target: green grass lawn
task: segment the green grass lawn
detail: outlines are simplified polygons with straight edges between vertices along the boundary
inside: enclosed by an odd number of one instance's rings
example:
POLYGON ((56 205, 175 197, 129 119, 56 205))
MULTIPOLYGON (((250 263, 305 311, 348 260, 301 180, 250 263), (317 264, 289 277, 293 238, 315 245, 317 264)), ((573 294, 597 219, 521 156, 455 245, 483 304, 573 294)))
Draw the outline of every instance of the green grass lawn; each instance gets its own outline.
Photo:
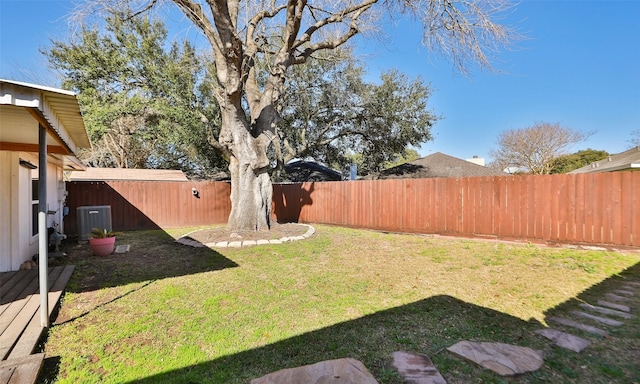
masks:
POLYGON ((545 326, 545 316, 567 314, 581 302, 594 302, 627 279, 640 281, 640 253, 575 250, 472 240, 383 233, 316 225, 317 233, 307 240, 292 243, 236 249, 189 248, 175 243, 172 238, 192 230, 129 232, 118 238, 118 244, 131 244, 131 252, 102 258, 91 256, 85 244, 66 249, 69 256, 59 262, 77 265, 56 321, 51 328, 44 349, 47 355, 42 382, 77 383, 244 383, 275 370, 349 356, 362 361, 380 383, 403 383, 391 365, 391 352, 399 350, 428 354, 448 383, 532 382, 571 383, 639 382, 640 370, 637 365, 640 348, 640 298, 635 297, 635 318, 611 330, 610 338, 600 338, 574 332, 594 342, 588 349, 578 354, 555 347, 532 331, 545 326), (506 342, 545 351, 545 364, 541 370, 515 378, 503 378, 452 355, 445 348, 461 340, 506 342))

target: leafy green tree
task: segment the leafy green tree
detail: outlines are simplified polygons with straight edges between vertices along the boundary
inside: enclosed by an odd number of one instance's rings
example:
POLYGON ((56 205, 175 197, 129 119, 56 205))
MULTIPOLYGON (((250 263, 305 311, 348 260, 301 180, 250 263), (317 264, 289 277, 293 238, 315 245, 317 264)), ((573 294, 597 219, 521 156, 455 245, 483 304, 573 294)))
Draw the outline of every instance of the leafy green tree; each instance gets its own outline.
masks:
MULTIPOLYGON (((347 164, 341 167, 344 174, 348 174, 350 169, 350 164, 355 164, 359 175, 365 175, 400 165, 420 158, 420 154, 414 149, 408 148, 404 150, 404 152, 393 155, 392 159, 381 164, 375 164, 375 168, 370 168, 364 161, 363 155, 360 153, 354 153, 347 155, 347 164)), ((335 163, 333 168, 338 168, 341 166, 335 163)))
POLYGON ((427 109, 427 102, 432 90, 419 79, 411 80, 395 70, 382 74, 380 84, 368 83, 363 80, 364 70, 356 61, 349 50, 341 49, 321 55, 317 59, 293 68, 283 91, 281 117, 277 127, 276 155, 280 161, 285 163, 294 158, 305 158, 310 157, 341 170, 351 162, 350 155, 357 155, 359 168, 368 172, 380 171, 389 163, 403 159, 408 146, 416 146, 431 139, 431 128, 437 117, 427 109))
POLYGON ((48 58, 52 67, 60 71, 63 77, 63 87, 76 90, 93 147, 80 157, 92 166, 131 168, 158 168, 181 169, 192 177, 206 178, 226 165, 219 152, 206 139, 219 131, 220 117, 218 106, 212 95, 212 75, 189 42, 168 44, 166 29, 161 21, 142 18, 125 18, 120 14, 113 14, 106 18, 106 26, 102 30, 95 26, 82 28, 69 43, 54 40, 50 49, 43 52, 48 58))
POLYGON ((214 94, 220 107, 221 123, 219 134, 214 134, 210 138, 228 159, 231 178, 231 210, 227 228, 259 230, 269 228, 271 217, 272 188, 270 174, 272 159, 268 155, 270 146, 278 137, 276 132, 285 84, 290 75, 290 69, 307 62, 320 52, 333 50, 344 45, 361 32, 384 26, 380 16, 386 14, 406 15, 421 21, 423 25, 423 41, 433 49, 442 52, 464 73, 470 60, 484 68, 490 68, 490 53, 508 44, 515 35, 511 29, 494 21, 512 6, 508 0, 472 0, 464 2, 454 2, 442 0, 286 0, 260 0, 252 1, 230 0, 173 0, 169 2, 146 0, 131 3, 118 0, 84 0, 85 6, 81 9, 90 15, 100 10, 130 4, 143 7, 129 14, 132 18, 164 4, 174 3, 203 35, 213 50, 210 59, 215 69, 216 77, 214 94))
POLYGON ((397 154, 393 159, 389 161, 384 163, 382 169, 386 169, 398 166, 399 165, 419 159, 421 157, 418 151, 414 149, 408 148, 401 154, 397 154))
POLYGON ((585 150, 580 150, 576 153, 560 156, 552 161, 550 173, 553 174, 562 174, 567 173, 608 157, 609 153, 603 150, 594 150, 589 148, 585 150))

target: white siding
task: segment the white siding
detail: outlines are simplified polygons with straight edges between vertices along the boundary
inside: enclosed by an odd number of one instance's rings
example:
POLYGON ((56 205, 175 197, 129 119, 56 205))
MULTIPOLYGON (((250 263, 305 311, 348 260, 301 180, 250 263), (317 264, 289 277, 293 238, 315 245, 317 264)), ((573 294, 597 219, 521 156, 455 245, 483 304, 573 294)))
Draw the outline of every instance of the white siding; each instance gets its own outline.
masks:
MULTIPOLYGON (((36 154, 0 151, 0 272, 18 270, 22 263, 38 253, 38 236, 32 236, 31 185, 32 175, 37 178, 38 170, 31 170, 18 164, 21 159, 38 165, 36 154)), ((64 186, 62 169, 50 162, 47 166, 47 190, 48 210, 53 213, 47 215, 47 227, 52 226, 54 222, 61 223, 64 200, 64 186)))
POLYGON ((20 194, 19 185, 19 176, 20 170, 18 153, 6 151, 0 151, 0 260, 0 272, 8 271, 18 269, 15 265, 19 266, 21 262, 19 257, 20 245, 18 229, 20 213, 17 199, 20 194))

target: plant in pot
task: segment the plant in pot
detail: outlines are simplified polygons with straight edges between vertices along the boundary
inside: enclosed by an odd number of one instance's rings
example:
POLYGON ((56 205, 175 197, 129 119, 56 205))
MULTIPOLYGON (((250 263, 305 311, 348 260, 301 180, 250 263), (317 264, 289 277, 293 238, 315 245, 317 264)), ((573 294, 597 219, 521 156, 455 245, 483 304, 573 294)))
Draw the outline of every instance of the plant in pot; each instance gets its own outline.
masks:
POLYGON ((94 255, 99 256, 106 256, 112 254, 115 248, 116 233, 113 232, 104 228, 93 228, 90 235, 89 242, 94 255))

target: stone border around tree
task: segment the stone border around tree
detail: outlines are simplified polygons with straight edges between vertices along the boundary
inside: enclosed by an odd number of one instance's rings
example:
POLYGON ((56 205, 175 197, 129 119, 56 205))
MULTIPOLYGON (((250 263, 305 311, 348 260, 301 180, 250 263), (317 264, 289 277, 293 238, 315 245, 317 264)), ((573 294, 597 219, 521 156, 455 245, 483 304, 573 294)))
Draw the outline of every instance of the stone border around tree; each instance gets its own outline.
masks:
POLYGON ((269 240, 265 239, 258 240, 234 241, 225 241, 213 243, 208 243, 204 244, 188 237, 192 233, 196 232, 201 230, 193 231, 181 236, 176 242, 185 245, 195 247, 222 248, 238 248, 242 247, 260 245, 279 244, 307 239, 315 233, 315 229, 313 226, 306 224, 298 223, 298 225, 302 225, 308 227, 307 231, 303 235, 297 236, 285 237, 278 239, 273 239, 269 240))

